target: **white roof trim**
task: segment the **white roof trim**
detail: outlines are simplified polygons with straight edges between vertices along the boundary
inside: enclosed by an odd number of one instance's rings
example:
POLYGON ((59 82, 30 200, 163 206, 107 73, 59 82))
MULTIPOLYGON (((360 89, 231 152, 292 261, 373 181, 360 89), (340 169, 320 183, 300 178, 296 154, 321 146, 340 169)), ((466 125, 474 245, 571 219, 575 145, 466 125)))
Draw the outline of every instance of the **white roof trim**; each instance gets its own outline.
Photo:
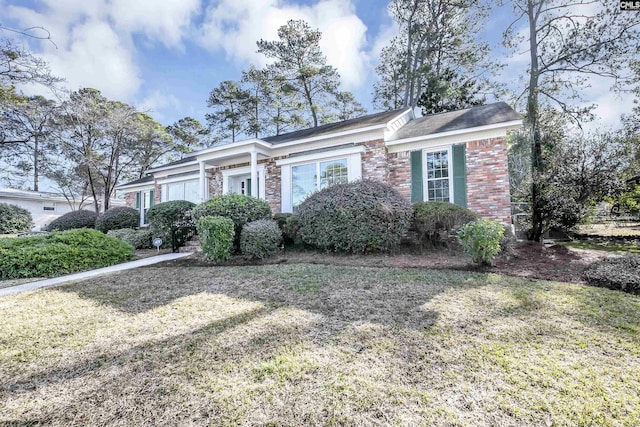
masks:
MULTIPOLYGON (((406 108, 406 109, 394 117, 386 123, 387 128, 390 130, 392 130, 388 128, 388 126, 396 121, 409 112, 413 112, 413 110, 409 107, 406 108)), ((412 119, 415 118, 412 113, 412 119)))
POLYGON ((186 175, 163 178, 157 180, 157 183, 160 185, 169 183, 180 182, 196 180, 199 180, 199 173, 195 173, 195 174, 186 175))
POLYGON ((325 139, 336 138, 369 131, 380 129, 384 129, 388 124, 379 124, 381 125, 376 125, 360 128, 350 130, 341 132, 330 133, 323 135, 316 136, 303 139, 294 140, 289 142, 272 145, 272 148, 280 148, 285 147, 316 141, 320 141, 325 139))
POLYGON ((155 186, 154 181, 149 181, 151 182, 147 182, 135 184, 127 184, 119 185, 114 188, 117 190, 135 188, 148 188, 146 187, 152 188, 155 186))
POLYGON ((197 165, 198 161, 195 159, 192 161, 186 162, 173 165, 156 167, 156 168, 149 169, 145 172, 149 173, 152 173, 158 171, 173 169, 192 165, 197 165))
POLYGON ((397 140, 385 141, 385 146, 392 146, 433 139, 479 132, 505 128, 517 128, 521 126, 523 122, 523 119, 495 124, 457 130, 437 133, 421 136, 401 139, 397 140))
POLYGON ((319 160, 332 157, 348 155, 359 153, 361 153, 365 150, 363 146, 355 146, 340 149, 323 151, 309 154, 296 156, 278 160, 276 160, 276 166, 280 166, 285 165, 310 161, 319 160))

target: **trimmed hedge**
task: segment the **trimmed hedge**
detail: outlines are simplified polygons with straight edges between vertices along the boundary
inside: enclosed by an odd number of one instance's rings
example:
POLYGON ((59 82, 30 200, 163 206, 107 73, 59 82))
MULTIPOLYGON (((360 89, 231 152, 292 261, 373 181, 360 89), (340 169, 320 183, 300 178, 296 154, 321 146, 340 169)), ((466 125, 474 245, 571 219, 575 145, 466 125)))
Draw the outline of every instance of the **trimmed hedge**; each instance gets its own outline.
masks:
POLYGON ((83 229, 78 229, 38 236, 7 239, 0 239, 0 278, 5 279, 35 277, 50 277, 113 265, 130 259, 133 254, 133 249, 129 244, 95 230, 83 229))
POLYGON ((242 255, 248 258, 263 259, 271 256, 277 252, 282 240, 282 233, 276 221, 263 219, 246 223, 241 232, 240 248, 242 255))
POLYGON ((97 218, 95 224, 96 229, 105 233, 111 230, 128 229, 137 229, 140 223, 140 213, 138 210, 128 207, 114 207, 100 214, 97 218))
POLYGON ((210 259, 216 261, 226 260, 231 257, 233 250, 234 238, 235 234, 234 229, 234 224, 231 219, 219 216, 205 216, 198 219, 197 224, 197 229, 201 247, 205 255, 210 259))
POLYGON ((412 212, 411 205, 391 186, 377 181, 363 180, 349 183, 333 185, 309 196, 300 205, 297 210, 300 227, 300 235, 303 242, 320 249, 358 253, 387 250, 397 245, 409 229, 412 212))
POLYGON ((239 248, 240 233, 243 227, 246 223, 262 219, 271 219, 271 210, 269 204, 265 201, 250 196, 242 195, 232 194, 228 195, 215 196, 203 203, 197 206, 193 211, 193 217, 196 221, 200 218, 206 216, 220 216, 228 218, 234 222, 235 240, 234 247, 239 248))
POLYGON ((129 228, 122 228, 124 229, 108 230, 107 235, 117 238, 129 244, 136 249, 148 249, 153 247, 152 242, 153 236, 151 230, 145 229, 136 230, 129 228))
POLYGON ((471 256, 472 260, 476 263, 482 265, 492 265, 497 254, 501 252, 500 243, 503 237, 504 229, 502 225, 497 221, 481 219, 478 219, 464 225, 458 232, 458 237, 466 253, 471 256))
POLYGON ((301 239, 299 233, 300 226, 299 221, 297 216, 291 213, 279 213, 281 214, 276 214, 272 217, 277 223, 282 233, 283 239, 285 246, 293 246, 301 244, 301 239))
POLYGON ((27 210, 16 205, 4 203, 0 203, 0 234, 15 234, 30 231, 33 225, 33 221, 31 213, 27 210))
POLYGON ((69 212, 53 220, 47 227, 47 231, 64 231, 74 229, 87 228, 91 229, 95 228, 95 223, 98 216, 96 212, 85 210, 78 210, 69 212))
POLYGON ((159 236, 162 238, 164 243, 170 244, 174 252, 196 233, 196 228, 192 216, 192 210, 196 205, 191 202, 183 200, 176 200, 162 203, 152 206, 147 212, 147 216, 150 227, 154 237, 159 236))
POLYGON ((426 202, 418 202, 413 205, 413 217, 412 228, 416 231, 419 244, 423 246, 445 244, 451 240, 451 236, 455 234, 459 228, 466 224, 479 218, 477 214, 468 209, 448 202, 434 201, 428 201, 426 202))
POLYGON ((627 292, 633 294, 640 295, 640 256, 636 255, 626 255, 622 257, 609 258, 593 263, 585 270, 584 275, 588 283, 592 285, 627 292))

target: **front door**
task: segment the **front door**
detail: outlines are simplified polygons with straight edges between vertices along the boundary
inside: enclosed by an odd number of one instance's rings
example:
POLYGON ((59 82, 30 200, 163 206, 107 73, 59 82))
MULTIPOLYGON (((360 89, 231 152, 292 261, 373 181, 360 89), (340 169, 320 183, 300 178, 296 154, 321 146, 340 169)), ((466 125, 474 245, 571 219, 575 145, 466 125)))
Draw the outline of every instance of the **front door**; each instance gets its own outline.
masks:
POLYGON ((237 176, 230 178, 230 192, 234 194, 246 195, 251 196, 251 181, 250 174, 245 175, 237 176))

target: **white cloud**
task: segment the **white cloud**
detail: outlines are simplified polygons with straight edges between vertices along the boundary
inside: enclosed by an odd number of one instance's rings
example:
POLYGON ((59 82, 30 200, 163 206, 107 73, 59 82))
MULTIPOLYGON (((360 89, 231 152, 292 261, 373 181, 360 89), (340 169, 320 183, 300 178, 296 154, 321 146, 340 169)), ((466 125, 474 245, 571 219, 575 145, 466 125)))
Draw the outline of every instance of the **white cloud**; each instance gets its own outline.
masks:
POLYGON ((200 8, 200 0, 167 1, 141 0, 126 3, 122 0, 44 0, 38 12, 33 9, 15 6, 6 7, 8 17, 22 27, 43 26, 50 32, 54 44, 43 42, 34 51, 49 63, 53 74, 65 78, 69 88, 73 90, 83 87, 92 87, 98 89, 108 98, 132 101, 142 85, 141 71, 136 61, 137 52, 132 37, 134 33, 144 35, 150 43, 158 42, 170 47, 181 47, 181 41, 189 34, 191 20, 200 8))
POLYGON ((146 35, 149 40, 159 41, 168 47, 175 47, 180 45, 182 40, 189 31, 191 20, 200 11, 200 0, 182 0, 172 1, 166 0, 162 1, 154 0, 113 0, 111 3, 110 14, 119 28, 129 32, 137 32, 146 35))
POLYGON ((182 108, 180 100, 172 94, 166 94, 156 90, 143 99, 136 107, 140 110, 148 113, 153 116, 155 120, 160 121, 165 119, 164 115, 160 112, 167 107, 172 107, 177 110, 182 108))
POLYGON ((210 49, 224 51, 228 59, 237 62, 265 65, 265 57, 257 52, 256 40, 273 40, 277 39, 277 29, 291 19, 304 19, 314 28, 318 28, 323 34, 320 45, 329 63, 337 68, 341 75, 343 82, 347 88, 356 88, 364 82, 367 71, 368 54, 365 52, 367 27, 355 13, 355 8, 350 0, 322 0, 311 6, 293 5, 281 0, 251 0, 247 1, 229 0, 222 0, 208 7, 201 30, 200 43, 210 49))

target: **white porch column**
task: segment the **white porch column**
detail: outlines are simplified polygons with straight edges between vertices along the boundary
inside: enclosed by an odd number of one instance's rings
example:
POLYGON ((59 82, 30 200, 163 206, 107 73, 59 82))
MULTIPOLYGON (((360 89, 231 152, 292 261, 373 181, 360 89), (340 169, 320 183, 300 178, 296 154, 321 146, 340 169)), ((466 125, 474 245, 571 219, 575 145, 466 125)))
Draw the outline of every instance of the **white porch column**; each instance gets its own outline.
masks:
POLYGON ((258 189, 258 180, 257 157, 257 152, 252 150, 251 155, 250 163, 251 173, 251 195, 254 197, 259 198, 258 189))
POLYGON ((205 164, 204 162, 199 162, 199 177, 200 199, 201 202, 205 202, 208 198, 208 185, 206 177, 205 164))

